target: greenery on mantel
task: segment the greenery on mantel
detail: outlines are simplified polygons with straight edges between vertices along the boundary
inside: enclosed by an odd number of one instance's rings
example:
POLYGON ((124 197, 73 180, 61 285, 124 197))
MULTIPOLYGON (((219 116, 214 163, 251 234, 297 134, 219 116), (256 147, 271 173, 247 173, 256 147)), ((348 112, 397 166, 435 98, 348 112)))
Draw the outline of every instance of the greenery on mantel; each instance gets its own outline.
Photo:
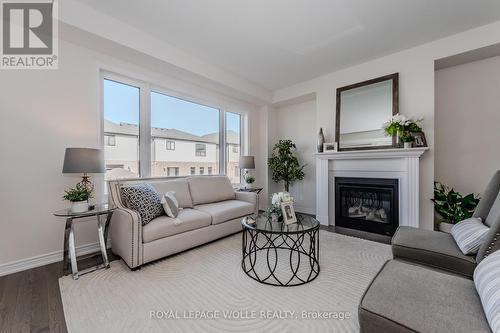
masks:
POLYGON ((451 188, 438 182, 434 182, 434 198, 431 199, 434 203, 435 210, 445 223, 446 222, 454 224, 471 217, 476 207, 479 202, 479 198, 472 193, 465 196, 451 188))
POLYGON ((287 193, 289 190, 289 186, 295 181, 304 179, 305 174, 303 170, 305 165, 300 166, 298 159, 294 154, 297 146, 290 140, 280 140, 273 148, 272 156, 268 161, 268 165, 272 172, 272 178, 274 182, 278 183, 282 181, 284 184, 284 188, 287 193))

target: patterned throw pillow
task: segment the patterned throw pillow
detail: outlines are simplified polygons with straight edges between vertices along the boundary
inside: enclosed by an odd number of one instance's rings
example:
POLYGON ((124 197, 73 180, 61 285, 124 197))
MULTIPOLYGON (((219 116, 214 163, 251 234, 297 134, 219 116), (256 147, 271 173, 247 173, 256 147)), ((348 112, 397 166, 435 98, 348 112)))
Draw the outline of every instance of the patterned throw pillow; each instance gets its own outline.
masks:
POLYGON ((152 185, 145 183, 134 185, 124 186, 121 188, 122 196, 127 207, 138 212, 141 217, 142 225, 145 225, 155 218, 164 214, 164 211, 162 206, 160 197, 152 185))
POLYGON ((484 240, 490 228, 482 223, 481 219, 477 218, 470 218, 462 221, 453 226, 451 230, 451 234, 462 252, 466 255, 476 254, 484 240))
POLYGON ((179 209, 179 205, 178 201, 175 196, 175 192, 171 191, 170 191, 165 194, 161 200, 161 203, 166 214, 168 216, 172 218, 176 218, 178 215, 179 209))
POLYGON ((474 271, 473 279, 487 319, 492 332, 500 332, 500 251, 496 251, 481 261, 474 271))

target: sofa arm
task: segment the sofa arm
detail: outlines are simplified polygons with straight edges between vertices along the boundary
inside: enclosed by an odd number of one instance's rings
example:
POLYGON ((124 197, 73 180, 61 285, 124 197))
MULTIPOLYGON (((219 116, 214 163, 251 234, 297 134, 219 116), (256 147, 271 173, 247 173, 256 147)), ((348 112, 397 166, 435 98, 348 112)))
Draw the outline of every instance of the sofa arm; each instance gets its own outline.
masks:
POLYGON ((114 210, 109 227, 110 229, 112 248, 112 252, 120 256, 131 269, 142 265, 142 252, 143 248, 142 243, 142 225, 140 215, 136 211, 120 207, 114 210))
POLYGON ((258 214, 259 210, 258 196, 257 193, 251 192, 244 192, 236 191, 236 200, 238 200, 248 202, 254 205, 254 214, 258 214))

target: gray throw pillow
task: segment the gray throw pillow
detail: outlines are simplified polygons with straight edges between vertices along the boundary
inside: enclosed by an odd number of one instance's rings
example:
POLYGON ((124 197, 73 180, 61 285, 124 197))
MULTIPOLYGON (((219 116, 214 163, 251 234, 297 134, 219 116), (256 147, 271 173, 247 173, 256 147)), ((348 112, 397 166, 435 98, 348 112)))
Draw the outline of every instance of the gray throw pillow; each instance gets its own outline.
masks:
POLYGON ((141 218, 142 225, 144 226, 157 217, 163 215, 164 211, 162 206, 160 197, 152 185, 145 183, 141 184, 123 186, 121 189, 122 196, 127 207, 138 212, 141 218))
POLYGON ((175 196, 175 192, 171 191, 170 191, 165 194, 161 200, 162 205, 166 215, 172 218, 177 218, 179 211, 179 205, 178 201, 175 196))

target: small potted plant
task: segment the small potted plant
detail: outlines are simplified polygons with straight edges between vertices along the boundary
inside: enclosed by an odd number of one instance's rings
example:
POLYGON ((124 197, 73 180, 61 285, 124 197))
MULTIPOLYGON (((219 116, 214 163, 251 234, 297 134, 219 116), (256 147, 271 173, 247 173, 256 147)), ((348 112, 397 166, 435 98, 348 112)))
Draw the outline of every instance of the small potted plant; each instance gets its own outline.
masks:
POLYGON ((77 188, 71 188, 68 190, 66 190, 63 199, 71 202, 71 206, 70 210, 74 213, 82 213, 88 211, 89 207, 88 203, 88 199, 92 198, 92 191, 88 189, 76 187, 77 188))
POLYGON ((252 176, 248 174, 247 173, 244 177, 245 184, 245 188, 252 188, 253 185, 252 185, 255 181, 255 177, 252 176))
POLYGON ((434 203, 435 210, 442 219, 439 223, 439 230, 443 232, 450 232, 453 225, 463 220, 471 217, 476 207, 479 202, 479 198, 475 197, 473 193, 466 195, 465 196, 451 188, 438 182, 435 182, 434 193, 434 198, 431 199, 434 203))

